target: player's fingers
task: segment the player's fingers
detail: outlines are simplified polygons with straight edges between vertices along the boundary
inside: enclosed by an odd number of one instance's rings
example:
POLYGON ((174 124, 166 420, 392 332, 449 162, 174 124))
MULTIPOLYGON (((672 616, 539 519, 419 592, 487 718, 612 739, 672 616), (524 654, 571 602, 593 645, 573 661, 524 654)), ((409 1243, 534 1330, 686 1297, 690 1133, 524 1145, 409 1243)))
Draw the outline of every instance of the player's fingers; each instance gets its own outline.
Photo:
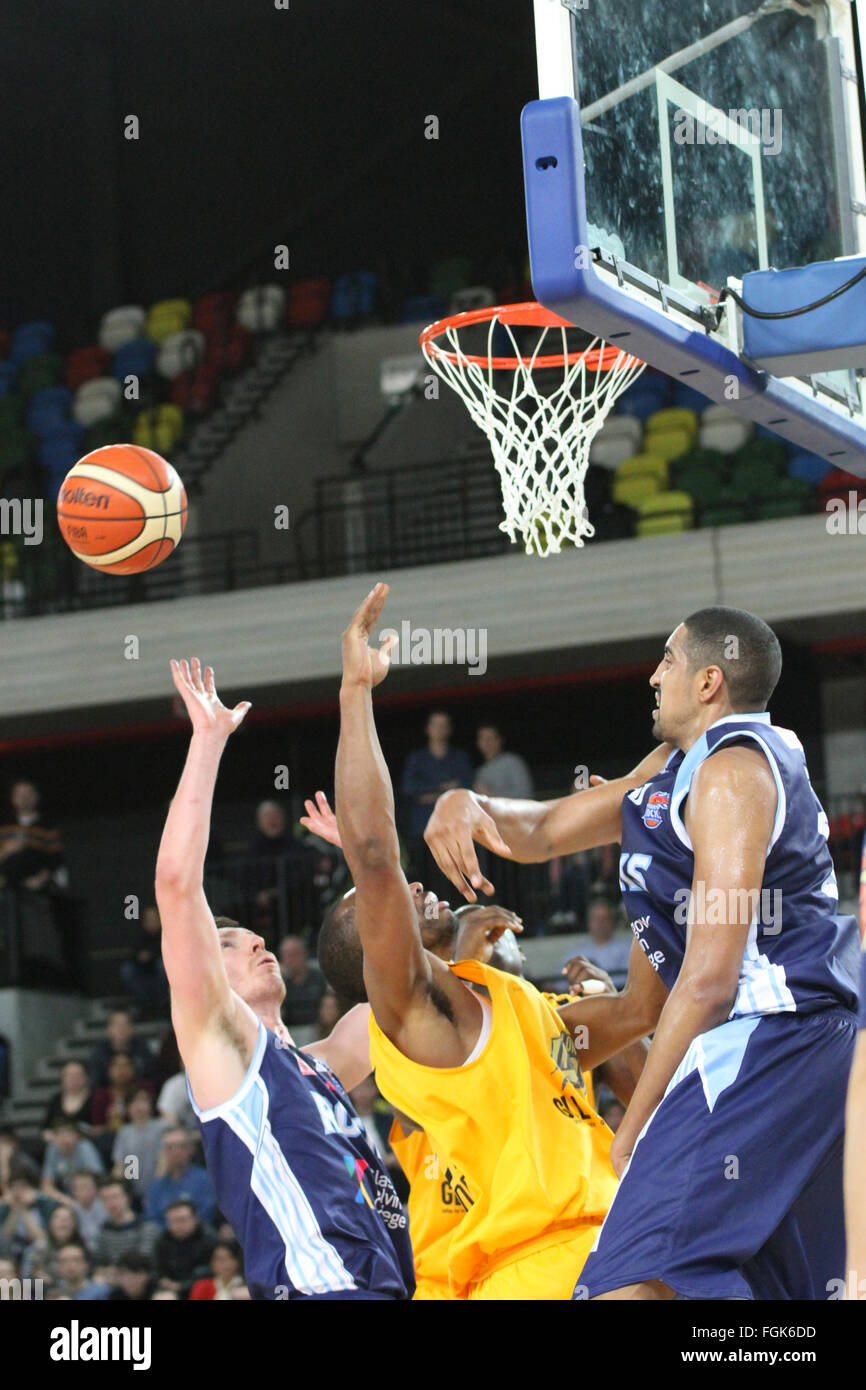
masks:
POLYGON ((593 786, 597 786, 606 784, 608 780, 600 775, 592 774, 589 778, 590 784, 593 786))
POLYGON ((513 856, 510 848, 500 835, 493 818, 485 812, 481 812, 480 820, 475 829, 476 836, 483 844, 494 852, 509 857, 513 856))
POLYGON ((440 869, 466 900, 471 903, 477 903, 477 897, 473 889, 466 879, 449 847, 432 839, 427 843, 440 869))
POLYGON ((235 706, 232 712, 235 728, 242 722, 251 707, 251 702, 245 701, 235 706))
POLYGON ((203 690, 201 672, 201 663, 197 657, 192 657, 190 663, 191 678, 194 689, 201 694, 203 690))
POLYGON ((204 688, 207 694, 216 696, 214 671, 209 665, 204 672, 204 688))
POLYGON ((395 635, 391 635, 383 639, 379 649, 379 656, 384 665, 390 665, 390 655, 392 651, 397 644, 399 638, 395 635))
POLYGON ((326 795, 323 791, 317 791, 315 795, 319 810, 325 814, 333 814, 326 795))

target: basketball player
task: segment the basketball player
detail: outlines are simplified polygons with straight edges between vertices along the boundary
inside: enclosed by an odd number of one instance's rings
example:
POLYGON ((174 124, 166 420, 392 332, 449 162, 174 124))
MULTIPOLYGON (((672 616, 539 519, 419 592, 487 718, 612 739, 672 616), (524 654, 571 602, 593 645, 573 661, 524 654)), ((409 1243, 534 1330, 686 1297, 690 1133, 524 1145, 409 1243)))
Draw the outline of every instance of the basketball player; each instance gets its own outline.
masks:
MULTIPOLYGON (((857 988, 849 959, 857 941, 855 919, 838 916, 835 877, 827 845, 828 821, 811 788, 802 747, 793 732, 773 726, 766 708, 782 670, 777 638, 762 620, 739 609, 711 608, 692 614, 672 632, 650 684, 655 692, 654 735, 674 746, 664 765, 632 790, 615 781, 548 805, 490 800, 469 792, 449 793, 438 802, 426 838, 442 869, 469 898, 491 887, 479 872, 471 839, 527 862, 622 840, 621 885, 637 944, 668 992, 658 1015, 649 1057, 610 1152, 622 1182, 575 1296, 621 1298, 822 1298, 828 1278, 841 1276, 845 1265, 841 1191, 844 1100, 854 1038, 857 988), (803 1106, 801 1078, 809 1069, 811 1105, 803 1106), (820 1233, 808 1216, 823 1211, 820 1233)), ((587 1067, 629 1036, 629 987, 621 996, 580 1001, 564 1010, 570 1026, 588 1024, 587 1067)))
POLYGON ((338 994, 370 998, 370 1055, 382 1096, 424 1130, 436 1154, 446 1157, 465 1209, 449 1243, 448 1266, 453 1294, 478 1299, 567 1299, 615 1192, 615 1177, 609 1161, 610 1132, 587 1102, 571 1037, 540 993, 519 979, 471 960, 450 966, 422 947, 423 912, 445 907, 416 885, 414 895, 401 869, 391 784, 376 734, 371 691, 387 674, 388 638, 380 651, 367 646, 384 604, 388 587, 378 584, 364 600, 344 634, 341 727, 336 766, 336 810, 341 843, 356 886, 327 915, 319 940, 319 960, 338 994))
POLYGON ((162 953, 171 992, 172 1020, 201 1131, 207 1164, 220 1206, 243 1246, 248 1287, 254 1299, 406 1299, 415 1285, 406 1220, 389 1177, 366 1141, 364 1129, 346 1094, 368 1074, 366 1008, 348 1013, 328 1038, 299 1052, 281 1021, 279 1012, 285 989, 279 967, 260 937, 235 924, 218 930, 204 895, 202 878, 214 788, 224 746, 249 709, 248 702, 226 710, 217 697, 212 669, 172 661, 173 680, 192 720, 192 735, 184 770, 163 831, 156 871, 156 891, 162 926, 162 953))
POLYGON ((847 1266, 846 1295, 848 1299, 866 1299, 866 837, 864 837, 861 859, 860 892, 860 927, 861 935, 859 1031, 847 1096, 845 1155, 845 1198, 847 1241, 847 1266))

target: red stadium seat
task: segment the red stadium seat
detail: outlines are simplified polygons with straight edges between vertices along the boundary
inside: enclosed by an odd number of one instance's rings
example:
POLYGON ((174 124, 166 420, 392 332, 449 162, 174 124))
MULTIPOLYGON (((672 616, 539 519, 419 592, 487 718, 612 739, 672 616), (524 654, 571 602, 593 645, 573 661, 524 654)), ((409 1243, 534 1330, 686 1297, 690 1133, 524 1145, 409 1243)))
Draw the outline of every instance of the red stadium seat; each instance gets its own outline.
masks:
POLYGON ((331 285, 329 280, 321 278, 300 280, 290 286, 287 305, 286 320, 288 326, 299 328, 317 328, 326 320, 330 303, 331 285))
POLYGON ((74 391, 86 382, 105 375, 109 360, 109 354, 98 344, 80 348, 72 352, 67 359, 65 373, 66 384, 74 391))

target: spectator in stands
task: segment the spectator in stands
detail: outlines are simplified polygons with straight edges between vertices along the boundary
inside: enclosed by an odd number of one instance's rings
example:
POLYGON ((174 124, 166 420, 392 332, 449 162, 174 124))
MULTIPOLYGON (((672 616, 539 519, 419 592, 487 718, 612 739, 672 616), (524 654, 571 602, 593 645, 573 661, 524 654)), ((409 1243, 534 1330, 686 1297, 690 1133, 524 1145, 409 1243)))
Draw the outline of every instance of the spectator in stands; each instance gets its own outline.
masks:
POLYGON ((65 865, 63 847, 59 830, 48 827, 43 823, 40 811, 40 792, 30 779, 20 779, 13 783, 10 792, 11 814, 8 823, 0 827, 0 873, 9 886, 45 893, 55 890, 65 891, 68 886, 68 875, 65 865))
POLYGON ((196 1116, 189 1099, 185 1071, 181 1068, 165 1082, 160 1091, 157 1102, 158 1115, 170 1124, 185 1129, 192 1129, 196 1124, 196 1116))
POLYGON ((21 1257, 21 1277, 53 1280, 57 1277, 56 1258, 59 1251, 69 1244, 76 1244, 85 1250, 85 1245, 75 1212, 71 1206, 57 1205, 50 1214, 46 1225, 26 1248, 21 1257))
POLYGON ((409 877, 422 881, 427 887, 450 896, 454 889, 438 869, 424 842, 423 835, 437 798, 447 790, 459 787, 470 788, 474 778, 470 757, 462 750, 451 748, 452 724, 449 714, 434 710, 428 717, 425 728, 427 746, 411 751, 403 768, 399 791, 408 803, 406 839, 410 863, 409 877))
MULTIPOLYGON (((107 1215, 94 1252, 96 1266, 101 1271, 113 1271, 122 1257, 132 1251, 151 1258, 161 1231, 156 1224, 135 1213, 131 1204, 129 1187, 123 1179, 107 1176, 102 1182, 100 1192, 107 1215)), ((108 1282, 116 1282, 112 1272, 108 1282)))
POLYGON ((46 1228, 51 1213, 57 1204, 44 1194, 36 1190, 27 1171, 13 1168, 9 1181, 6 1199, 0 1206, 0 1251, 18 1260, 27 1246, 37 1239, 46 1228))
POLYGON ((55 1259, 57 1274, 57 1290, 75 1301, 89 1301, 106 1300, 110 1291, 108 1286, 91 1278, 89 1261, 83 1245, 71 1243, 61 1247, 57 1252, 55 1259))
POLYGON ((137 938, 133 944, 131 958, 121 966, 121 977, 143 1012, 160 1016, 166 1014, 168 1007, 168 988, 161 956, 161 926, 158 910, 155 905, 148 905, 143 909, 137 938))
POLYGON ((78 1126, 72 1121, 61 1119, 50 1132, 51 1138, 47 1145, 43 1164, 41 1187, 44 1194, 58 1201, 70 1199, 69 1181, 73 1172, 83 1169, 102 1175, 103 1165, 98 1152, 93 1143, 82 1134, 78 1126))
POLYGON ((92 1050, 88 1068, 91 1084, 94 1088, 103 1087, 109 1084, 108 1066, 112 1056, 119 1052, 129 1054, 133 1059, 137 1071, 142 1078, 149 1079, 153 1068, 153 1057, 145 1041, 135 1036, 132 1016, 127 1009, 117 1009, 110 1014, 106 1024, 105 1037, 97 1042, 92 1050))
POLYGON ((189 1295, 190 1301, 231 1301, 233 1292, 244 1284, 242 1252, 239 1244, 235 1240, 225 1241, 220 1240, 213 1247, 210 1260, 210 1277, 197 1280, 193 1285, 189 1295))
POLYGON ((153 1098, 149 1089, 143 1085, 132 1089, 127 1107, 128 1121, 115 1135, 112 1152, 113 1176, 129 1179, 137 1195, 143 1195, 156 1175, 163 1136, 170 1122, 153 1116, 153 1098))
POLYGON ((132 1249, 119 1257, 115 1265, 115 1278, 108 1301, 151 1301, 156 1291, 157 1285, 151 1259, 140 1251, 132 1249))
POLYGON ((63 1065, 60 1078, 61 1088, 49 1101, 44 1122, 44 1128, 50 1131, 61 1118, 70 1120, 83 1129, 87 1129, 92 1123, 92 1115, 91 1111, 93 1095, 86 1068, 81 1062, 72 1060, 63 1065))
POLYGON ((92 1253, 107 1217, 107 1212, 100 1196, 99 1184, 96 1175, 87 1170, 78 1170, 70 1175, 69 1186, 74 1210, 77 1216, 80 1233, 88 1250, 92 1253))
POLYGON ((137 1075, 132 1057, 124 1053, 118 1053, 109 1061, 109 1085, 93 1092, 92 1114, 99 1147, 104 1159, 110 1160, 115 1135, 129 1122, 129 1105, 133 1092, 142 1088, 149 1089, 147 1083, 143 1083, 137 1075))
POLYGON ((193 1203, 187 1200, 170 1202, 165 1212, 166 1228, 158 1239, 155 1255, 156 1270, 159 1288, 173 1290, 181 1298, 187 1298, 195 1281, 207 1278, 210 1272, 210 1261, 214 1244, 213 1234, 204 1228, 193 1203))
POLYGON ((613 904, 608 899, 598 898, 590 903, 588 915, 588 933, 584 936, 575 938, 571 955, 583 955, 592 963, 608 973, 617 989, 624 987, 628 971, 628 959, 633 938, 631 932, 617 931, 617 915, 613 904))
POLYGON ((31 1183, 34 1187, 39 1185, 40 1173, 38 1164, 21 1150, 19 1137, 12 1126, 1 1126, 0 1131, 0 1198, 5 1198, 8 1192, 12 1173, 17 1172, 19 1176, 28 1175, 31 1183))
POLYGON ((303 907, 305 916, 311 914, 317 901, 315 883, 319 856, 311 847, 296 840, 287 831, 285 813, 276 801, 261 802, 256 811, 256 829, 249 843, 247 854, 246 874, 249 902, 249 927, 272 941, 282 922, 288 922, 289 894, 293 904, 303 907))
POLYGON ((196 1142, 190 1133, 178 1127, 167 1129, 163 1137, 158 1175, 151 1184, 147 1194, 144 1215, 164 1228, 168 1208, 176 1201, 190 1202, 203 1221, 210 1222, 216 1214, 216 1201, 212 1185, 206 1169, 192 1162, 196 1142))
POLYGON ((527 763, 520 755, 505 750, 505 741, 498 727, 490 723, 478 727, 476 740, 478 749, 485 761, 475 772, 474 790, 482 795, 518 799, 531 799, 534 795, 533 780, 527 763))
POLYGON ((282 1016, 298 1047, 314 1041, 317 1036, 315 1029, 319 1007, 328 987, 317 965, 310 961, 306 945, 300 937, 290 935, 283 938, 279 945, 277 954, 286 988, 286 994, 282 1009, 282 1016))
POLYGON ((329 1036, 336 1023, 343 1012, 336 994, 331 990, 327 988, 320 1002, 316 1019, 314 1041, 319 1041, 329 1036))

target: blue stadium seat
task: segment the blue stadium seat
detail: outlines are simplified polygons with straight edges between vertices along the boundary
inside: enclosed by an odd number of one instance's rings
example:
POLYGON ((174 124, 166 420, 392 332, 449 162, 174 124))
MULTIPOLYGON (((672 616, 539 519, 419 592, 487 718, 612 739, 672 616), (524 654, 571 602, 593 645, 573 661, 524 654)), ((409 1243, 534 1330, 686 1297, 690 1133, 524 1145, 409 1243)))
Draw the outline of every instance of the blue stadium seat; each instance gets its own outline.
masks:
POLYGON ((410 296, 404 301, 398 322, 405 324, 412 323, 421 323, 428 324, 443 317, 447 312, 447 305, 445 301, 436 297, 427 295, 410 296))
POLYGON ((37 456, 39 464, 46 470, 51 491, 56 490, 68 472, 84 453, 82 428, 70 422, 66 430, 47 437, 41 441, 37 456))
POLYGON ((46 321, 32 321, 17 327, 12 334, 9 359, 19 364, 48 352, 53 344, 55 336, 54 325, 46 321))
POLYGON ((684 407, 694 410, 700 415, 710 403, 710 399, 684 382, 679 382, 674 385, 672 404, 678 407, 684 407))
POLYGON ((115 351, 111 368, 111 375, 122 383, 125 377, 132 376, 143 378, 150 376, 154 371, 158 348, 156 343, 148 338, 139 338, 126 343, 115 351))
POLYGON ((45 435, 51 433, 54 426, 68 420, 72 397, 72 393, 67 386, 60 385, 41 388, 34 392, 29 401, 26 418, 29 428, 39 435, 45 435))
POLYGON ((790 477, 814 483, 818 483, 829 474, 833 472, 834 466, 826 460, 816 455, 806 451, 797 451, 791 457, 788 463, 787 472, 790 477))
POLYGON ((16 364, 7 360, 5 361, 0 361, 0 396, 6 395, 14 390, 15 381, 17 373, 16 368, 16 364))
POLYGON ((330 309, 331 319, 338 324, 355 323, 371 317, 375 313, 379 284, 378 276, 374 272, 360 271, 340 275, 336 280, 333 287, 330 309))

